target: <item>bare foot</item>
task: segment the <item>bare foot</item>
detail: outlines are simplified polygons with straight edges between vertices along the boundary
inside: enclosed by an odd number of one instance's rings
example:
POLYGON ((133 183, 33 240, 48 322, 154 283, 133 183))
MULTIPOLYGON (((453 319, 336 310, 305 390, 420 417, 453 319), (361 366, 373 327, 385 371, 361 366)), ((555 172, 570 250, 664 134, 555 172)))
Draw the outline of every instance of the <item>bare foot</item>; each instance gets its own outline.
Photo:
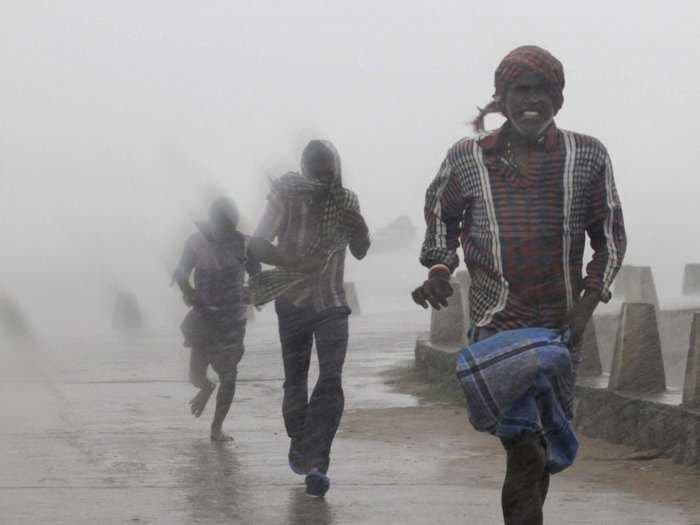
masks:
POLYGON ((215 388, 215 384, 211 384, 209 388, 200 389, 200 391, 190 402, 191 412, 196 418, 200 417, 204 410, 209 399, 215 388))
POLYGON ((211 440, 213 441, 226 442, 230 442, 235 440, 231 435, 224 433, 221 429, 215 430, 212 429, 211 434, 211 440))

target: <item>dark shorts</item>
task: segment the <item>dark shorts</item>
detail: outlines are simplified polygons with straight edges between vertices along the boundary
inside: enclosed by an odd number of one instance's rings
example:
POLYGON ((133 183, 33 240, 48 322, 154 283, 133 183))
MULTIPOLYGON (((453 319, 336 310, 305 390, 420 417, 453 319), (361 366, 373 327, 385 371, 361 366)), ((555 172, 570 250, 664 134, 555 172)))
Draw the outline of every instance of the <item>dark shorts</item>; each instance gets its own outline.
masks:
POLYGON ((237 330, 228 338, 224 341, 220 341, 207 344, 200 344, 192 345, 190 356, 190 378, 192 382, 198 382, 206 377, 206 370, 210 364, 222 380, 227 377, 235 381, 235 377, 237 373, 237 366, 245 353, 244 341, 246 326, 245 321, 238 325, 237 330))
POLYGON ((246 321, 245 317, 240 318, 240 313, 236 310, 221 310, 210 312, 193 308, 186 315, 181 325, 181 330, 184 337, 184 343, 185 347, 202 348, 220 348, 235 347, 242 344, 245 335, 246 321))

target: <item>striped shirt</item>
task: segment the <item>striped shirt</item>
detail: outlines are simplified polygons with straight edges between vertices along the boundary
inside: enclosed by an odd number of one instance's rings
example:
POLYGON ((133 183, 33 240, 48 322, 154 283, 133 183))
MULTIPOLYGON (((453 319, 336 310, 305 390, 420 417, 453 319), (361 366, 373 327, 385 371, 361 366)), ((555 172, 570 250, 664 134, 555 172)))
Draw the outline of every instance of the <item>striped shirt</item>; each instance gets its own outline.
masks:
MULTIPOLYGON (((272 192, 268 198, 268 206, 254 236, 263 238, 271 242, 277 239, 277 245, 281 252, 291 256, 305 256, 313 252, 321 237, 322 220, 326 203, 324 199, 307 192, 289 193, 272 192)), ((332 307, 348 307, 344 287, 344 270, 346 249, 349 245, 352 252, 356 253, 355 247, 370 245, 366 230, 350 233, 343 228, 338 228, 337 238, 332 240, 334 246, 327 263, 320 272, 312 275, 310 281, 293 287, 279 297, 298 305, 312 305, 315 310, 319 312, 332 307)), ((343 188, 354 208, 359 214, 359 206, 356 195, 349 190, 343 188)))
POLYGON ((528 176, 521 175, 505 158, 506 135, 509 126, 507 122, 501 129, 478 138, 461 140, 451 148, 426 193, 425 214, 427 228, 420 259, 423 265, 445 264, 452 272, 459 264, 457 249, 461 240, 465 261, 472 280, 469 297, 471 319, 476 326, 491 327, 501 330, 525 327, 558 327, 585 289, 598 290, 604 303, 611 299, 610 286, 621 264, 627 246, 622 211, 614 181, 611 161, 604 146, 595 138, 558 129, 553 124, 528 154, 528 176), (583 256, 586 233, 589 237, 594 253, 582 276, 583 256))

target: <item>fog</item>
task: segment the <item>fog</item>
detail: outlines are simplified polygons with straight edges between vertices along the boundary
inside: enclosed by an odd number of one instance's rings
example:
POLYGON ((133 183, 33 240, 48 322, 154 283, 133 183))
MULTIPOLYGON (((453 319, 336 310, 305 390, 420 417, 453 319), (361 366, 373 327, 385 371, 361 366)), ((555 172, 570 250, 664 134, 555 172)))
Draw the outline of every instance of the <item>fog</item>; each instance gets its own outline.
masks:
MULTIPOLYGON (((179 294, 167 286, 181 243, 217 191, 231 194, 244 213, 244 230, 253 230, 264 205, 268 177, 297 167, 302 146, 312 137, 333 140, 343 159, 345 184, 357 192, 372 231, 404 213, 421 227, 423 194, 451 143, 472 132, 467 123, 492 94, 494 67, 511 48, 531 42, 549 49, 563 62, 567 78, 564 106, 556 120, 560 127, 594 135, 605 143, 613 160, 630 240, 626 263, 652 265, 661 297, 679 295, 683 264, 700 260, 698 190, 698 130, 700 39, 696 2, 648 2, 629 8, 608 2, 590 2, 572 7, 559 2, 361 2, 330 4, 323 2, 127 2, 89 0, 4 2, 0 14, 2 81, 0 85, 0 241, 3 247, 1 288, 11 294, 39 327, 80 331, 93 322, 108 323, 115 288, 138 292, 154 325, 174 328, 181 311, 179 294)), ((349 266, 350 276, 366 277, 388 265, 409 282, 422 276, 414 246, 403 255, 349 266)), ((407 295, 396 299, 396 307, 412 308, 407 295)))

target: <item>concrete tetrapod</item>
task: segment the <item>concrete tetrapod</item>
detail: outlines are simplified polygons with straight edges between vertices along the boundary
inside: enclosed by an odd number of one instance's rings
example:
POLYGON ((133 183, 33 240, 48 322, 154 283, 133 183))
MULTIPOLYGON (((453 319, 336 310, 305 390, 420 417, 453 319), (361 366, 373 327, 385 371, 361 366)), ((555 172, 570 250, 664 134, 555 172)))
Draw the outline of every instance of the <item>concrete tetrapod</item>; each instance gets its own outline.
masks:
POLYGON ((614 288, 616 295, 620 295, 627 303, 649 303, 654 305, 658 314, 659 308, 658 297, 651 267, 647 266, 641 266, 623 265, 616 278, 614 288))
POLYGON ((700 408, 700 312, 695 312, 693 315, 689 349, 687 359, 685 378, 683 390, 683 405, 693 408, 700 408))
POLYGON ((581 341, 577 349, 580 353, 581 361, 578 368, 578 374, 582 376, 598 376, 602 374, 602 366, 600 356, 594 319, 591 319, 586 327, 581 341))
POLYGON ((453 290, 453 295, 448 298, 448 307, 438 310, 432 309, 430 328, 430 341, 435 343, 448 344, 464 345, 466 341, 466 332, 467 328, 465 324, 464 308, 460 283, 456 280, 452 278, 451 283, 453 290))
POLYGON ((464 270, 459 270, 454 275, 454 279, 459 283, 462 300, 462 305, 464 317, 464 326, 468 329, 471 323, 470 319, 469 300, 469 292, 471 281, 468 271, 464 270))
POLYGON ((655 308, 653 304, 643 303, 623 303, 621 317, 614 350, 612 368, 609 384, 609 388, 613 390, 627 391, 641 393, 657 393, 664 392, 666 388, 664 365, 655 308))
POLYGON ((700 295, 700 264, 686 264, 684 271, 683 288, 683 295, 700 295))

